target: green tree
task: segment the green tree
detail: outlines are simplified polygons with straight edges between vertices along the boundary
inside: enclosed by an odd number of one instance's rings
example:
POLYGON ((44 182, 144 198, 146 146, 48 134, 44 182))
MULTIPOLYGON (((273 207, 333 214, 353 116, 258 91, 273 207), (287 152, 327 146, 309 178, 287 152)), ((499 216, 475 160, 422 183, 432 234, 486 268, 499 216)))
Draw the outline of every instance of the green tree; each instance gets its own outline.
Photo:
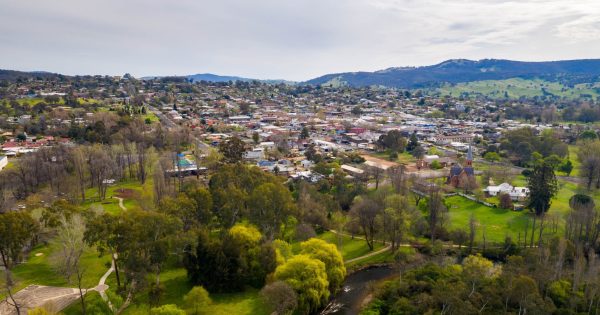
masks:
POLYGON ((346 275, 346 270, 342 256, 335 245, 316 238, 312 238, 300 244, 301 250, 300 254, 304 254, 321 261, 325 264, 330 291, 335 293, 341 286, 346 275))
POLYGON ((442 167, 441 163, 437 160, 435 160, 430 164, 430 168, 435 170, 439 169, 443 168, 442 167))
POLYGON ((297 311, 301 314, 309 314, 314 312, 324 305, 329 298, 330 293, 328 289, 329 283, 327 279, 327 275, 324 263, 307 255, 295 255, 284 264, 277 267, 274 274, 274 278, 285 282, 293 288, 298 296, 298 307, 297 311))
POLYGON ((195 201, 195 207, 196 205, 195 214, 195 218, 200 224, 207 225, 211 223, 213 216, 212 209, 213 211, 213 203, 212 196, 209 190, 205 188, 201 187, 187 192, 187 195, 195 201))
POLYGON ((475 255, 470 255, 463 260, 463 275, 467 281, 471 284, 471 290, 469 294, 469 297, 474 293, 477 288, 478 284, 484 281, 498 277, 500 275, 501 271, 500 267, 494 266, 493 262, 483 257, 479 254, 475 255))
POLYGON ((0 257, 5 268, 5 284, 7 293, 12 305, 15 307, 17 314, 20 314, 21 306, 14 300, 11 289, 13 285, 13 280, 11 276, 11 270, 15 264, 20 260, 23 250, 26 246, 30 245, 36 235, 39 228, 37 223, 29 213, 20 211, 10 211, 5 213, 0 214, 0 257))
POLYGON ((564 173, 569 177, 573 169, 573 165, 571 161, 569 159, 565 159, 559 166, 558 170, 564 173))
POLYGON ((246 146, 244 142, 238 137, 235 136, 219 143, 219 151, 223 154, 223 158, 224 162, 229 163, 237 163, 242 161, 244 154, 246 150, 246 146))
POLYGON ((484 159, 491 162, 499 161, 500 159, 500 157, 498 153, 494 152, 486 152, 484 155, 484 159))
POLYGON ((528 207, 535 213, 532 229, 531 240, 530 245, 533 245, 533 241, 535 232, 536 217, 542 217, 542 224, 540 228, 538 242, 541 243, 545 213, 550 209, 552 199, 556 194, 558 190, 558 185, 554 170, 550 164, 542 161, 541 163, 536 163, 533 170, 528 178, 528 187, 530 191, 528 207))
POLYGON ((260 227, 268 239, 272 239, 278 233, 282 223, 287 216, 294 213, 295 208, 291 194, 289 190, 281 184, 270 183, 266 183, 259 186, 253 191, 248 200, 249 215, 250 221, 260 227))
POLYGON ((201 311, 213 302, 212 301, 209 295, 208 291, 201 286, 194 286, 183 298, 187 313, 193 315, 197 315, 205 313, 201 311))
POLYGON ((579 139, 584 140, 594 140, 598 139, 598 135, 592 130, 585 130, 579 135, 579 139))
POLYGON ((419 146, 420 146, 416 133, 412 133, 410 137, 409 141, 406 147, 406 150, 412 153, 413 150, 419 146))
POLYGON ((308 128, 305 126, 304 126, 301 131, 299 137, 301 139, 308 139, 310 136, 308 128))

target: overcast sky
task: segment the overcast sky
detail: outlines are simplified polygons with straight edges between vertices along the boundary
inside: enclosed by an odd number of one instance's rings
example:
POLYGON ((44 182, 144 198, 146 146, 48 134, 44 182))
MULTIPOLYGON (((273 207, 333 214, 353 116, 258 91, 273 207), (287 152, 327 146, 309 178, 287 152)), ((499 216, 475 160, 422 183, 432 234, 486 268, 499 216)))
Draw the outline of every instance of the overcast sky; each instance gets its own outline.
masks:
POLYGON ((413 66, 434 64, 447 59, 460 58, 476 59, 497 58, 520 60, 547 60, 600 58, 600 0, 341 0, 163 0, 0 0, 0 68, 20 70, 41 70, 71 74, 123 74, 127 72, 135 76, 210 73, 268 79, 306 80, 326 73, 364 70, 371 71, 397 66, 413 66))

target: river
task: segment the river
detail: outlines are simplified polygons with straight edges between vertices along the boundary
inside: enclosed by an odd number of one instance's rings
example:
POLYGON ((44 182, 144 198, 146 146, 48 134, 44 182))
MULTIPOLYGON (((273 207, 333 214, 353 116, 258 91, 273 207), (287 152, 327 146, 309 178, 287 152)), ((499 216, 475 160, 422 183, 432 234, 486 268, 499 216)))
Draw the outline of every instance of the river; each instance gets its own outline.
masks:
POLYGON ((344 282, 341 290, 333 298, 320 314, 321 315, 355 315, 359 313, 364 299, 369 293, 369 283, 379 281, 394 276, 398 271, 390 266, 373 266, 360 270, 349 275, 344 282))

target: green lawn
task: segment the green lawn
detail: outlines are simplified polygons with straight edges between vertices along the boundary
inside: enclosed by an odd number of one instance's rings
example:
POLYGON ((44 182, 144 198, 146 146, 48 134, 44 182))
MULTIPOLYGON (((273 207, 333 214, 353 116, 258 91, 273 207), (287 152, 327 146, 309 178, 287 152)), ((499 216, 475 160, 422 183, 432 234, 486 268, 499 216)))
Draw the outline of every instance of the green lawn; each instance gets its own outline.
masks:
POLYGON ((140 203, 138 197, 145 198, 153 198, 150 196, 143 196, 144 193, 153 191, 153 181, 150 179, 143 185, 136 181, 129 181, 119 182, 107 188, 106 199, 100 201, 98 200, 99 196, 98 189, 94 188, 90 188, 86 190, 86 197, 87 201, 81 205, 86 209, 92 206, 99 206, 107 212, 113 214, 117 214, 122 211, 118 203, 118 199, 112 197, 119 194, 118 190, 122 189, 135 191, 136 198, 125 198, 123 203, 126 209, 140 208, 140 203))
MULTIPOLYGON (((264 315, 270 314, 268 308, 259 297, 259 290, 252 288, 247 288, 245 291, 237 293, 215 294, 210 295, 213 302, 209 307, 204 310, 204 314, 227 315, 239 314, 242 315, 249 315, 253 314, 264 315)), ((175 268, 161 273, 161 281, 165 288, 164 294, 159 302, 160 305, 167 304, 175 304, 184 309, 183 300, 183 296, 190 291, 192 287, 188 282, 185 269, 181 268, 175 268)), ((139 314, 139 310, 148 311, 149 302, 147 292, 142 292, 136 297, 131 305, 121 314, 139 314)), ((110 276, 107 282, 114 289, 114 276, 110 276)), ((80 313, 71 313, 75 315, 80 313)))
MULTIPOLYGON (((518 211, 513 211, 488 207, 459 196, 454 196, 446 199, 449 206, 450 229, 467 229, 469 220, 471 213, 474 213, 476 219, 480 225, 477 231, 477 239, 482 240, 483 227, 485 226, 486 236, 486 240, 499 242, 503 241, 506 236, 511 236, 513 240, 517 240, 519 231, 523 235, 528 217, 531 217, 528 210, 518 211)), ((565 181, 559 180, 559 190, 553 200, 548 214, 558 220, 558 229, 557 233, 562 233, 564 226, 564 219, 569 210, 569 200, 574 194, 581 193, 590 195, 595 199, 597 203, 600 203, 600 191, 590 193, 582 190, 575 184, 565 181)), ((520 174, 512 183, 516 186, 526 186, 526 179, 520 174)))
MULTIPOLYGON (((58 243, 53 241, 46 245, 41 244, 35 247, 29 255, 26 262, 14 267, 12 271, 16 284, 14 288, 15 292, 29 285, 35 284, 42 285, 66 287, 77 287, 74 276, 70 283, 57 271, 57 267, 51 263, 60 252, 60 248, 58 243)), ((110 257, 106 255, 101 258, 96 250, 91 248, 85 251, 81 259, 81 265, 85 271, 82 283, 83 287, 88 288, 96 286, 100 278, 108 269, 107 265, 110 261, 110 257)), ((0 284, 4 286, 4 274, 2 273, 0 284)))
MULTIPOLYGON (((416 160, 410 153, 406 152, 401 152, 403 153, 398 153, 398 158, 392 161, 402 164, 407 164, 414 163, 416 160)), ((370 154, 371 155, 375 157, 390 161, 390 153, 387 151, 383 152, 378 152, 370 154)))
POLYGON ((579 98, 582 94, 598 97, 598 85, 580 84, 575 85, 574 88, 568 87, 558 82, 551 82, 538 79, 529 79, 514 78, 503 80, 486 80, 454 84, 446 84, 439 88, 432 90, 442 95, 459 96, 467 92, 471 97, 479 95, 498 99, 502 99, 507 96, 511 98, 518 98, 522 96, 529 97, 542 96, 547 93, 560 97, 565 97, 571 99, 579 98))
POLYGON ((486 241, 498 242, 502 242, 507 235, 511 236, 516 240, 519 232, 523 232, 525 227, 527 218, 530 215, 524 211, 519 212, 497 208, 492 208, 472 201, 460 196, 453 196, 446 199, 446 202, 449 208, 449 230, 460 229, 467 230, 471 214, 474 214, 475 218, 479 224, 477 230, 476 239, 480 241, 483 239, 483 232, 485 229, 486 241))
MULTIPOLYGON (((332 232, 328 231, 315 236, 318 238, 324 240, 337 246, 344 260, 348 260, 356 258, 367 254, 371 252, 368 247, 365 240, 360 238, 363 236, 357 235, 353 240, 351 236, 345 235, 338 235, 332 232)), ((297 254, 300 250, 300 242, 296 242, 291 244, 292 246, 292 251, 297 254)), ((382 242, 376 242, 374 248, 375 251, 383 247, 382 242)))

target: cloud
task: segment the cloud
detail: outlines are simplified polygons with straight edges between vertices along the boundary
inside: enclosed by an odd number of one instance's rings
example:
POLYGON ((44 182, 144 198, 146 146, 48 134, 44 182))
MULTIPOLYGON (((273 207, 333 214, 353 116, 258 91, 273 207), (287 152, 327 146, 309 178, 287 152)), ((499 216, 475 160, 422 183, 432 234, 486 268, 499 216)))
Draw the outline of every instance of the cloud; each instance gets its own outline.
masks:
POLYGON ((281 78, 302 80, 326 73, 344 71, 375 70, 396 66, 432 64, 450 58, 500 58, 530 60, 585 58, 600 57, 592 53, 600 51, 600 0, 533 0, 511 1, 489 0, 344 0, 312 0, 292 1, 270 0, 171 1, 163 0, 64 0, 58 1, 0 0, 0 68, 55 71, 70 74, 110 74, 159 75, 210 72, 261 78, 281 78))

